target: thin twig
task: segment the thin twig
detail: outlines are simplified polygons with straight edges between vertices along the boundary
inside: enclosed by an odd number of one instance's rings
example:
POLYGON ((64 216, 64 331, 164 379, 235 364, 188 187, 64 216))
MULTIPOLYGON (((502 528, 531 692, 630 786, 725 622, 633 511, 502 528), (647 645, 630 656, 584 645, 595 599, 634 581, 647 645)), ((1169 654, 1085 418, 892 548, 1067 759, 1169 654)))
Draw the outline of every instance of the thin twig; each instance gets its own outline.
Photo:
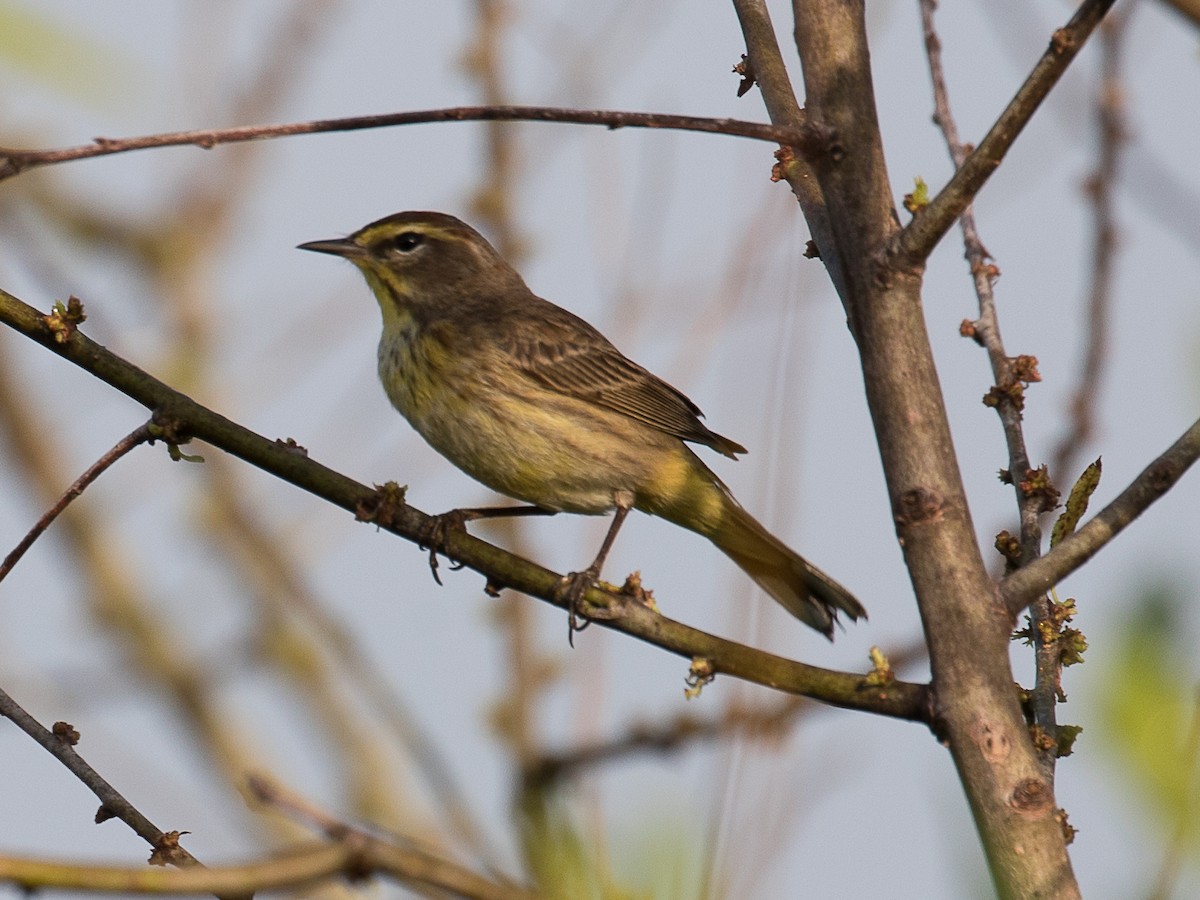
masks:
MULTIPOLYGON (((192 744, 205 751, 217 770, 227 774, 236 769, 238 782, 253 760, 258 765, 248 734, 215 702, 210 674, 179 650, 186 643, 173 627, 173 619, 149 598, 147 589, 133 576, 109 522, 92 503, 74 504, 69 507, 55 525, 82 585, 77 598, 105 630, 112 635, 134 669, 141 673, 140 682, 160 688, 182 712, 180 718, 192 733, 192 744)), ((49 506, 67 480, 57 444, 40 434, 45 412, 33 409, 17 386, 8 364, 11 355, 0 354, 0 406, 3 410, 5 432, 26 481, 49 506)))
MULTIPOLYGON (((46 728, 25 710, 9 695, 0 688, 0 715, 7 718, 56 758, 90 790, 97 796, 101 803, 96 819, 98 823, 111 818, 120 819, 157 851, 164 848, 164 832, 156 826, 86 762, 75 750, 73 744, 79 737, 67 723, 56 723, 55 731, 46 728)), ((196 866, 201 864, 187 850, 176 844, 170 848, 170 853, 162 859, 176 866, 196 866)))
POLYGON ((1200 420, 1196 420, 1176 442, 1148 466, 1108 505, 1084 525, 1039 559, 1005 577, 1000 584, 1001 597, 1014 618, 1038 595, 1044 593, 1085 563, 1158 499, 1165 495, 1200 456, 1200 420))
MULTIPOLYGON (((994 397, 1007 445, 1010 472, 1019 477, 1031 468, 1023 434, 1021 385, 1012 360, 1006 353, 999 325, 993 284, 998 272, 979 236, 972 209, 968 204, 960 217, 965 251, 978 301, 980 316, 974 327, 975 335, 987 351, 996 387, 994 397)), ((941 47, 933 21, 937 0, 921 0, 920 5, 935 102, 934 120, 942 131, 955 166, 960 169, 968 155, 968 148, 960 141, 950 105, 941 60, 941 47)), ((1028 539, 1032 546, 1024 549, 1036 555, 1041 535, 1037 505, 1018 488, 1017 493, 1023 539, 1028 539)))
MULTIPOLYGON (((391 494, 373 490, 312 460, 284 442, 267 440, 176 391, 76 331, 66 341, 57 341, 38 311, 0 289, 0 321, 75 364, 149 408, 186 433, 300 487, 344 509, 358 513, 384 502, 388 508, 385 516, 372 519, 378 527, 420 544, 428 534, 431 518, 402 501, 390 502, 391 494)), ((884 687, 872 686, 860 675, 838 672, 793 661, 700 631, 672 620, 631 599, 594 588, 583 599, 603 624, 689 659, 700 658, 710 670, 843 707, 861 709, 896 718, 925 722, 931 719, 927 686, 896 681, 884 687)), ((568 602, 560 597, 561 576, 463 532, 451 531, 446 541, 449 556, 489 578, 489 584, 506 586, 564 608, 568 602)))
POLYGON ((426 123, 472 121, 520 121, 566 123, 603 126, 612 129, 634 127, 722 134, 804 148, 809 140, 803 130, 733 119, 622 111, 580 110, 567 108, 512 106, 469 106, 451 108, 309 121, 305 122, 172 132, 118 139, 98 137, 90 144, 66 148, 43 150, 0 149, 0 181, 32 168, 75 160, 145 149, 175 146, 195 146, 208 150, 219 145, 306 134, 363 130, 426 123))
POLYGON ((1115 190, 1119 175, 1119 167, 1127 141, 1121 67, 1123 42, 1134 5, 1132 1, 1119 9, 1101 27, 1099 38, 1101 54, 1101 81, 1096 111, 1098 157, 1094 171, 1087 179, 1086 190, 1093 212, 1092 254, 1091 277, 1085 296, 1087 300, 1083 332, 1085 352, 1069 407, 1069 426, 1052 455, 1051 474, 1055 481, 1073 477, 1079 465, 1079 456, 1092 436, 1094 428, 1094 412, 1104 368, 1108 360, 1109 319, 1116 263, 1117 237, 1115 190))
MULTIPOLYGON (((306 830, 319 832, 323 836, 332 840, 343 840, 349 837, 366 841, 387 833, 384 829, 377 828, 373 823, 367 828, 358 827, 336 816, 300 794, 287 788, 269 776, 259 773, 251 773, 246 777, 245 786, 248 796, 261 806, 286 817, 306 830)), ((435 852, 428 843, 408 836, 387 835, 397 843, 429 853, 435 852)))
MULTIPOLYGON (((1042 493, 1023 489, 1026 473, 1032 471, 1023 431, 1024 385, 1033 375, 1031 368, 1008 356, 1001 333, 993 284, 999 272, 979 235, 971 206, 966 206, 960 217, 965 253, 978 301, 979 318, 973 325, 974 336, 987 350, 995 384, 989 395, 1001 422, 1007 448, 1009 479, 1013 487, 1018 510, 1020 555, 1013 561, 1016 566, 1024 566, 1041 555, 1042 533, 1040 515, 1046 510, 1042 493)), ((1061 653, 1053 641, 1046 641, 1038 624, 1050 618, 1049 598, 1042 595, 1031 604, 1032 632, 1035 654, 1035 683, 1029 699, 1034 721, 1057 747, 1056 707, 1061 676, 1061 653)), ((921 16, 935 104, 934 120, 942 132, 957 171, 968 159, 969 149, 961 142, 950 103, 942 61, 941 43, 933 20, 938 0, 920 0, 921 16)), ((1053 779, 1055 753, 1050 750, 1039 754, 1046 777, 1053 779)))
POLYGON ((59 499, 38 521, 0 564, 0 582, 4 579, 26 552, 68 506, 75 499, 105 471, 119 459, 141 444, 153 440, 152 424, 148 421, 123 438, 86 470, 64 493, 59 499))
POLYGON ((894 251, 897 261, 904 265, 919 267, 988 180, 1022 131, 1113 4, 1116 0, 1084 0, 1066 26, 1055 32, 1048 48, 1021 87, 976 149, 967 157, 951 179, 931 202, 902 231, 895 240, 894 251))
POLYGON ((253 773, 247 777, 246 786, 250 796, 258 803, 284 815, 306 828, 319 831, 325 837, 336 838, 354 831, 359 831, 298 794, 286 789, 267 776, 253 773))

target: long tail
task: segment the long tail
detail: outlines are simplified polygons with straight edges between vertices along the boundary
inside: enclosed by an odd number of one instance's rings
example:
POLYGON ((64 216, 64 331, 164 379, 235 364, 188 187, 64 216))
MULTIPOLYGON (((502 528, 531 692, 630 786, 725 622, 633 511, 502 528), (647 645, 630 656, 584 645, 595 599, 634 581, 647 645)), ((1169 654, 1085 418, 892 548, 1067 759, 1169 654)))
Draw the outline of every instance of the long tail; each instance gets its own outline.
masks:
POLYGON ((793 615, 832 640, 834 624, 840 610, 852 620, 866 617, 866 610, 847 590, 786 546, 763 527, 731 497, 727 495, 720 523, 710 537, 713 542, 774 599, 793 615))

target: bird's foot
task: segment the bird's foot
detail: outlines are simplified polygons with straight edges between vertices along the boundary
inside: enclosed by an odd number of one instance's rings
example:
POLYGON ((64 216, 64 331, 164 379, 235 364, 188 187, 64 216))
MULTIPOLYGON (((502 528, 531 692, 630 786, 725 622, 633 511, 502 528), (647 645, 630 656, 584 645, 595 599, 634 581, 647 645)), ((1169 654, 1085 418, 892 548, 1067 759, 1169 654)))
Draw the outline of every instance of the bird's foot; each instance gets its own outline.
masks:
POLYGON ((568 612, 568 643, 572 648, 574 634, 585 630, 593 621, 617 618, 620 614, 620 592, 615 586, 598 581, 599 568, 594 566, 580 572, 572 572, 562 577, 555 591, 555 598, 566 604, 568 612), (595 604, 586 599, 587 591, 593 587, 613 596, 608 604, 595 604))
MULTIPOLYGON (((478 517, 470 510, 452 510, 445 513, 430 517, 420 536, 418 547, 429 552, 429 564, 432 576, 439 586, 442 585, 437 557, 439 553, 448 557, 447 544, 450 534, 457 531, 466 533, 466 522, 478 517)), ((462 568, 463 564, 450 560, 450 567, 453 572, 462 568)))
POLYGON ((588 590, 595 585, 599 574, 598 568, 594 566, 580 572, 569 573, 562 578, 555 592, 557 599, 565 601, 568 612, 568 644, 573 647, 574 634, 585 630, 590 624, 590 618, 583 612, 584 598, 588 590))

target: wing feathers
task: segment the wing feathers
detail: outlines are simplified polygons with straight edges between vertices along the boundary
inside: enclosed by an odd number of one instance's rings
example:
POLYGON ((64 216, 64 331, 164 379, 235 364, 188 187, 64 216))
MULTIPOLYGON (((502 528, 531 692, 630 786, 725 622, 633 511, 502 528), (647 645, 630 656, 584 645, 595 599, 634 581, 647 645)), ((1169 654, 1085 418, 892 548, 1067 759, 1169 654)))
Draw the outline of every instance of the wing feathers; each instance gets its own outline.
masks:
POLYGON ((624 356, 594 328, 566 312, 567 320, 541 323, 557 325, 565 340, 555 341, 518 339, 508 348, 520 368, 539 385, 554 391, 598 404, 686 441, 704 444, 730 457, 747 452, 742 446, 709 430, 700 420, 702 413, 694 403, 678 390, 624 356))

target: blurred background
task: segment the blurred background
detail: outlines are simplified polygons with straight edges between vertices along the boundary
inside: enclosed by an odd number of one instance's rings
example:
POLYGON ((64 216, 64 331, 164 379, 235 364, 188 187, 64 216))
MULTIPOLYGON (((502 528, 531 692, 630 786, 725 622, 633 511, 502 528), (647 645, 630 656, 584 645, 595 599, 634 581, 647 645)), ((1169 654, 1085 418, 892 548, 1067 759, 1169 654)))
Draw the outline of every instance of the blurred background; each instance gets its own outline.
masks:
MULTIPOLYGON (((469 570, 430 579, 426 554, 237 461, 195 444, 205 463, 172 462, 161 445, 136 449, 82 496, 0 586, 0 685, 45 723, 66 719, 83 734, 78 751, 161 828, 190 830, 184 845, 210 865, 247 859, 302 838, 299 826, 244 799, 246 774, 262 773, 340 818, 404 835, 482 870, 555 872, 565 896, 735 897, 990 896, 984 861, 948 753, 921 727, 821 707, 721 678, 685 701, 686 661, 597 627, 569 648, 561 611, 510 593, 493 600, 469 570)), ((389 406, 376 379, 377 306, 353 267, 293 249, 403 209, 442 209, 478 225, 522 271, 533 290, 590 320, 627 353, 696 399, 711 427, 751 448, 742 462, 709 461, 761 521, 860 596, 872 616, 828 643, 786 616, 702 538, 644 516, 631 517, 605 569, 612 581, 638 569, 667 616, 816 665, 866 671, 872 644, 906 663, 902 677, 927 679, 914 603, 894 535, 853 344, 821 265, 803 256, 808 233, 786 186, 769 182, 773 146, 729 137, 541 124, 458 123, 299 137, 240 146, 146 151, 34 170, 0 184, 0 285, 40 310, 74 293, 85 302, 87 335, 217 411, 270 438, 294 438, 316 459, 365 483, 407 483, 409 502, 430 513, 495 499, 428 448, 389 406)), ((732 67, 745 50, 731 5, 672 2, 305 2, 0 1, 0 146, 38 149, 146 133, 490 103, 517 103, 766 119, 757 90, 738 100, 732 67)), ((1122 3, 1117 81, 1101 86, 1102 45, 1087 47, 975 205, 982 238, 1003 274, 995 289, 1008 352, 1036 355, 1044 381, 1027 392, 1026 441, 1064 490, 1100 454, 1105 472, 1092 509, 1105 504, 1197 418, 1200 333, 1200 72, 1196 23, 1159 2, 1122 3), (1060 455, 1091 331, 1098 195, 1118 237, 1099 257, 1114 268, 1102 371, 1083 386, 1095 416, 1091 436, 1060 455), (1103 175, 1099 108, 1120 100, 1119 169, 1103 175)), ((1066 671, 1060 720, 1085 729, 1058 771, 1058 799, 1079 832, 1071 854, 1085 896, 1197 896, 1195 806, 1200 478, 1194 472, 1058 592, 1077 601, 1087 661, 1066 671)), ((0 547, 5 553, 82 470, 146 417, 141 407, 22 337, 0 331, 0 547)), ((923 296, 984 555, 1015 516, 999 421, 980 401, 992 382, 984 352, 957 331, 978 314, 957 230, 934 255, 923 296)), ((139 863, 148 848, 121 823, 91 824, 97 801, 29 738, 0 722, 0 853, 139 863)), ((1074 6, 1038 0, 1017 15, 988 2, 949 4, 938 15, 952 101, 964 141, 980 139, 1074 6)), ((919 176, 936 192, 951 172, 933 112, 916 2, 869 3, 878 101, 897 204, 919 176)), ((565 517, 473 530, 561 572, 589 562, 607 522, 565 517)), ((794 82, 800 84, 787 3, 771 5, 794 82)), ((407 897, 392 883, 324 889, 407 897)), ((1031 652, 1014 644, 1017 677, 1032 680, 1031 652)))

